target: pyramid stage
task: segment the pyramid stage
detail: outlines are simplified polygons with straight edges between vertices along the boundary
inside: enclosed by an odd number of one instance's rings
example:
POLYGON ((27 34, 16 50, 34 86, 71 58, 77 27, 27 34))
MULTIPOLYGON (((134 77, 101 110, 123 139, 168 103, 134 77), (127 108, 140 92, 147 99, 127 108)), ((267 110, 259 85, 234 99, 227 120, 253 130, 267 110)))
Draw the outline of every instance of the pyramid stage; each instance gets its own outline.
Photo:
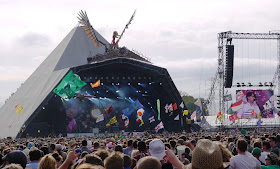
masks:
MULTIPOLYGON (((189 130, 190 125, 186 124, 186 116, 182 117, 182 111, 187 109, 183 103, 183 109, 179 106, 183 101, 167 70, 163 68, 153 65, 150 61, 136 53, 124 47, 120 48, 116 47, 114 48, 95 30, 91 27, 92 33, 87 30, 83 24, 72 29, 70 32, 13 95, 0 109, 1 120, 0 125, 0 137, 26 137, 27 135, 35 137, 42 137, 51 134, 83 133, 114 132, 123 130, 128 132, 137 131, 155 130, 155 128, 161 121, 164 126, 164 130, 171 131, 189 130), (72 73, 82 81, 85 85, 75 92, 71 97, 65 98, 54 92, 59 86, 63 85, 63 81, 69 73, 72 73), (22 110, 18 112, 18 105, 22 106, 22 110), (170 109, 171 104, 172 112, 170 109)), ((62 96, 67 89, 64 88, 59 91, 62 96)), ((68 85, 74 85, 70 80, 68 85)))

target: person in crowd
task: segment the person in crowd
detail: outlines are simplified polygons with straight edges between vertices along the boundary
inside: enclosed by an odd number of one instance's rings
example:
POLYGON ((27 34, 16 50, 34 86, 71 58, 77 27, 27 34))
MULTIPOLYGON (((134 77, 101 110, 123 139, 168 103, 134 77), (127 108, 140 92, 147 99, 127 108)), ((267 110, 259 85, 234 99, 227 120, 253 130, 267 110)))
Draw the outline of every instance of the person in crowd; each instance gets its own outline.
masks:
POLYGON ((92 152, 95 152, 99 150, 100 146, 99 142, 96 141, 95 143, 94 141, 93 148, 92 152))
POLYGON ((156 158, 151 156, 147 156, 142 158, 137 162, 136 168, 139 169, 161 169, 162 167, 160 161, 156 158))
POLYGON ((138 144, 138 150, 139 152, 132 158, 135 158, 137 161, 142 158, 146 156, 150 156, 150 155, 147 151, 146 143, 143 141, 139 141, 138 144))
POLYGON ((82 147, 81 148, 82 152, 85 151, 87 151, 89 153, 93 152, 87 147, 88 142, 86 141, 88 140, 83 140, 82 143, 82 147))
POLYGON ((27 160, 26 156, 22 151, 18 150, 13 150, 15 151, 12 151, 2 158, 4 162, 2 166, 0 168, 4 168, 6 165, 13 164, 20 164, 23 169, 25 169, 27 164, 27 160))
POLYGON ((104 165, 102 159, 98 156, 94 154, 89 154, 85 156, 84 161, 85 163, 89 163, 95 165, 99 165, 104 167, 104 165))
POLYGON ((123 169, 124 163, 123 159, 119 153, 114 153, 116 152, 112 153, 111 152, 110 156, 105 159, 104 163, 105 169, 123 169))
POLYGON ((250 154, 248 154, 246 153, 247 149, 247 141, 243 139, 239 139, 237 142, 237 146, 236 149, 238 153, 239 154, 235 156, 230 159, 230 165, 232 169, 242 169, 249 168, 260 169, 260 165, 261 165, 259 161, 250 154))
POLYGON ((123 157, 124 163, 124 169, 131 169, 132 164, 132 160, 131 160, 130 156, 125 154, 123 157))
POLYGON ((62 156, 61 156, 56 152, 52 154, 52 156, 56 161, 56 165, 58 169, 62 164, 63 159, 62 156))
POLYGON ((56 145, 52 143, 51 145, 50 143, 49 149, 49 153, 53 153, 55 151, 56 147, 56 145))
POLYGON ((279 161, 278 157, 275 153, 271 152, 272 153, 267 154, 265 161, 266 159, 266 166, 264 165, 261 166, 261 169, 279 169, 278 161, 279 161))
POLYGON ((41 159, 39 164, 38 169, 55 169, 57 168, 56 161, 51 155, 47 155, 45 156, 41 159))
POLYGON ((124 150, 124 154, 129 155, 131 158, 131 153, 133 149, 133 141, 132 139, 128 140, 127 145, 127 146, 124 150))
POLYGON ((37 169, 39 165, 40 160, 42 156, 41 157, 41 153, 39 149, 35 147, 32 147, 30 150, 29 154, 30 162, 31 163, 27 164, 26 168, 31 169, 37 169))
POLYGON ((275 153, 278 157, 279 155, 279 149, 276 145, 276 137, 275 136, 271 136, 270 138, 269 136, 269 141, 271 149, 271 152, 275 153))
POLYGON ((269 154, 270 147, 270 143, 268 141, 264 141, 262 147, 262 152, 260 158, 259 158, 261 162, 265 164, 265 159, 267 155, 268 154, 269 154))
POLYGON ((261 149, 257 147, 253 149, 252 154, 261 164, 261 165, 265 165, 265 163, 262 163, 259 158, 261 155, 261 149))

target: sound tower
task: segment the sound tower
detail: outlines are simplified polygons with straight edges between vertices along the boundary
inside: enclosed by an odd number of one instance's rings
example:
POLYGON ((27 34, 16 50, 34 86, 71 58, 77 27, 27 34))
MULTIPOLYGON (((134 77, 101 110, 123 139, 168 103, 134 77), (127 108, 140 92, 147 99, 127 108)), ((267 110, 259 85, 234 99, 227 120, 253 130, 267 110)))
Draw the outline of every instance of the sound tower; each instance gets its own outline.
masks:
POLYGON ((233 76, 233 68, 234 64, 233 66, 234 60, 234 46, 232 45, 226 45, 226 60, 225 64, 226 62, 225 69, 225 88, 231 88, 232 84, 233 76))

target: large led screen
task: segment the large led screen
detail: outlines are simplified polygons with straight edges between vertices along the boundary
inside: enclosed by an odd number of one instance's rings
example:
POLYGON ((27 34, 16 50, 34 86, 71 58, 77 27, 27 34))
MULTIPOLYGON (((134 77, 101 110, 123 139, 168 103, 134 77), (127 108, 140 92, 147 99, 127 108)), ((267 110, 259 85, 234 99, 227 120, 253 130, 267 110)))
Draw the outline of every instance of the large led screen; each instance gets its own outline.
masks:
POLYGON ((237 90, 236 93, 236 98, 235 109, 238 117, 242 119, 259 118, 273 118, 274 116, 273 109, 274 111, 274 102, 275 100, 273 94, 273 90, 237 90))

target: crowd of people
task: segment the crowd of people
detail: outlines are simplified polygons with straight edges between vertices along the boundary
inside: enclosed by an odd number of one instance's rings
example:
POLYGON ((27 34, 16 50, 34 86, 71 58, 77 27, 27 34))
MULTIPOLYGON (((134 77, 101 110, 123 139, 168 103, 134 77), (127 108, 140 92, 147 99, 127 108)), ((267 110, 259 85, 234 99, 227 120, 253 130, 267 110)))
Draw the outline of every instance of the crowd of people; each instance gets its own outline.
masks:
POLYGON ((123 135, 123 133, 114 136, 86 137, 64 137, 54 138, 50 137, 42 138, 1 139, 0 143, 0 149, 2 158, 0 162, 1 168, 8 169, 68 169, 147 169, 227 169, 279 169, 280 162, 279 159, 280 135, 277 130, 271 131, 259 131, 255 130, 249 131, 243 130, 242 132, 236 131, 211 132, 179 133, 171 133, 165 132, 161 134, 152 134, 146 133, 142 135, 123 135))

